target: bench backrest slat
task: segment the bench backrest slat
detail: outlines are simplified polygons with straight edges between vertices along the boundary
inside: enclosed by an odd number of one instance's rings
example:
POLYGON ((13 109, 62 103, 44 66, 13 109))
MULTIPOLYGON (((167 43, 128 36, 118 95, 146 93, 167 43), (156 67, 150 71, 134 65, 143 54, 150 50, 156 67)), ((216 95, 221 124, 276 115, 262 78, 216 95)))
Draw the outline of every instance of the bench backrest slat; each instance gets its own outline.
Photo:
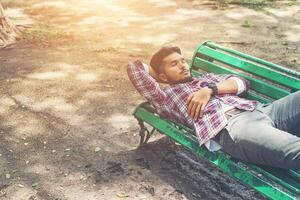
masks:
POLYGON ((220 51, 209 47, 204 45, 198 48, 198 54, 202 54, 209 58, 222 63, 236 69, 251 73, 251 74, 262 77, 263 78, 273 82, 290 88, 295 90, 299 90, 300 88, 300 79, 296 77, 290 75, 283 72, 277 71, 275 69, 267 68, 266 66, 262 65, 243 59, 234 56, 225 52, 220 51))
MULTIPOLYGON (((245 96, 245 98, 253 100, 255 100, 259 101, 263 103, 268 103, 272 102, 272 100, 259 95, 259 93, 258 95, 255 91, 251 90, 250 91, 249 90, 245 96)), ((192 75, 196 77, 201 75, 202 74, 197 71, 193 70, 192 73, 192 75)))
POLYGON ((211 41, 207 41, 206 43, 205 41, 205 45, 212 48, 221 50, 229 53, 233 55, 239 56, 239 57, 247 59, 251 61, 256 62, 260 64, 264 65, 271 68, 285 73, 289 75, 297 78, 300 79, 300 73, 294 70, 289 69, 275 64, 253 56, 239 52, 235 50, 224 47, 217 44, 211 41))
POLYGON ((217 74, 234 74, 243 77, 247 79, 251 82, 252 86, 253 89, 259 93, 261 93, 270 97, 273 99, 279 99, 291 93, 281 88, 275 87, 275 86, 268 83, 266 83, 258 79, 256 79, 245 74, 240 73, 231 69, 219 65, 203 59, 198 57, 195 57, 193 61, 192 66, 193 70, 197 70, 199 69, 203 70, 207 72, 211 72, 217 74))

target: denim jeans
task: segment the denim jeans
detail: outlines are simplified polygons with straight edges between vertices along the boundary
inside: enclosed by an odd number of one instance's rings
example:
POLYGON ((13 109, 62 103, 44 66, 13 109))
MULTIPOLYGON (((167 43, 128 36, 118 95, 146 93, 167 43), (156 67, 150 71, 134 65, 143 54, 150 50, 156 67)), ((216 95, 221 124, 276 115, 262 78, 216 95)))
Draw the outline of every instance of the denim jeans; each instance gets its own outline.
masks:
POLYGON ((260 104, 254 111, 246 111, 230 118, 228 124, 225 128, 228 131, 222 131, 219 137, 219 142, 221 145, 223 150, 235 158, 252 163, 296 170, 300 170, 300 91, 298 91, 274 102, 269 105, 264 105, 260 104))

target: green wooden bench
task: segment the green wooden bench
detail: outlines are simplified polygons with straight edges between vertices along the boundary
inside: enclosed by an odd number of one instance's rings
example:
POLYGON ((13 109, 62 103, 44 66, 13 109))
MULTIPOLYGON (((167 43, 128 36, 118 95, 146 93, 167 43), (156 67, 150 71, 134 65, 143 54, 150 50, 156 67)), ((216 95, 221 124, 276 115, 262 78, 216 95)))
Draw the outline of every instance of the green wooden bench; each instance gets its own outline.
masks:
MULTIPOLYGON (((141 140, 140 146, 147 142, 152 134, 156 130, 166 135, 178 143, 214 164, 226 173, 249 185, 270 199, 300 199, 300 172, 275 168, 254 165, 249 163, 245 163, 235 160, 228 155, 220 151, 214 153, 210 152, 204 147, 199 147, 194 131, 181 124, 161 118, 147 101, 137 107, 133 114, 137 119, 141 128, 140 132, 141 140), (144 122, 153 127, 151 131, 145 126, 144 122)), ((257 100, 263 103, 268 103, 281 98, 300 89, 300 73, 263 60, 219 45, 211 41, 207 41, 197 47, 191 63, 192 76, 198 76, 202 73, 208 72, 212 72, 216 74, 234 74, 247 78, 252 84, 252 89, 246 94, 246 98, 257 100)))

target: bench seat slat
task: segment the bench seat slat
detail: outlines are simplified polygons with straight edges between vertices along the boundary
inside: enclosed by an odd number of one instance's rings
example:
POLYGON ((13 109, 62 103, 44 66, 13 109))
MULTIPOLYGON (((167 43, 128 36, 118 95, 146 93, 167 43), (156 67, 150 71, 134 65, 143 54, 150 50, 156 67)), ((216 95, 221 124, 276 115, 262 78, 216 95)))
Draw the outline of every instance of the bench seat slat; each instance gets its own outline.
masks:
POLYGON ((201 46, 198 50, 199 53, 203 54, 208 57, 230 66, 250 73, 264 78, 293 89, 295 90, 299 90, 300 88, 300 79, 290 76, 281 72, 278 72, 272 69, 265 68, 263 67, 247 61, 246 60, 242 60, 238 58, 210 48, 206 46, 201 46))
POLYGON ((267 95, 272 98, 277 99, 281 98, 289 94, 291 94, 287 91, 269 84, 262 81, 234 71, 230 69, 218 65, 210 62, 206 60, 196 57, 194 60, 193 65, 192 67, 196 69, 201 69, 205 71, 214 73, 219 74, 234 74, 243 77, 247 79, 251 82, 252 88, 253 89, 260 93, 266 94, 267 95))

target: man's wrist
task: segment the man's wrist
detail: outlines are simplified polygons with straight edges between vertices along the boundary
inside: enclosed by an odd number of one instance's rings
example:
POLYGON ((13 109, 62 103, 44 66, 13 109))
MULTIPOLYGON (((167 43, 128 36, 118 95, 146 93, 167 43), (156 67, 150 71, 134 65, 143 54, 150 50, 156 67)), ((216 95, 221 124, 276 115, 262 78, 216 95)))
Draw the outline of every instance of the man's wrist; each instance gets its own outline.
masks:
POLYGON ((213 90, 210 88, 207 87, 205 88, 210 96, 213 96, 213 90))
POLYGON ((218 88, 216 84, 217 83, 212 82, 210 84, 209 82, 207 86, 210 90, 211 88, 212 94, 211 95, 213 96, 218 94, 218 88))

